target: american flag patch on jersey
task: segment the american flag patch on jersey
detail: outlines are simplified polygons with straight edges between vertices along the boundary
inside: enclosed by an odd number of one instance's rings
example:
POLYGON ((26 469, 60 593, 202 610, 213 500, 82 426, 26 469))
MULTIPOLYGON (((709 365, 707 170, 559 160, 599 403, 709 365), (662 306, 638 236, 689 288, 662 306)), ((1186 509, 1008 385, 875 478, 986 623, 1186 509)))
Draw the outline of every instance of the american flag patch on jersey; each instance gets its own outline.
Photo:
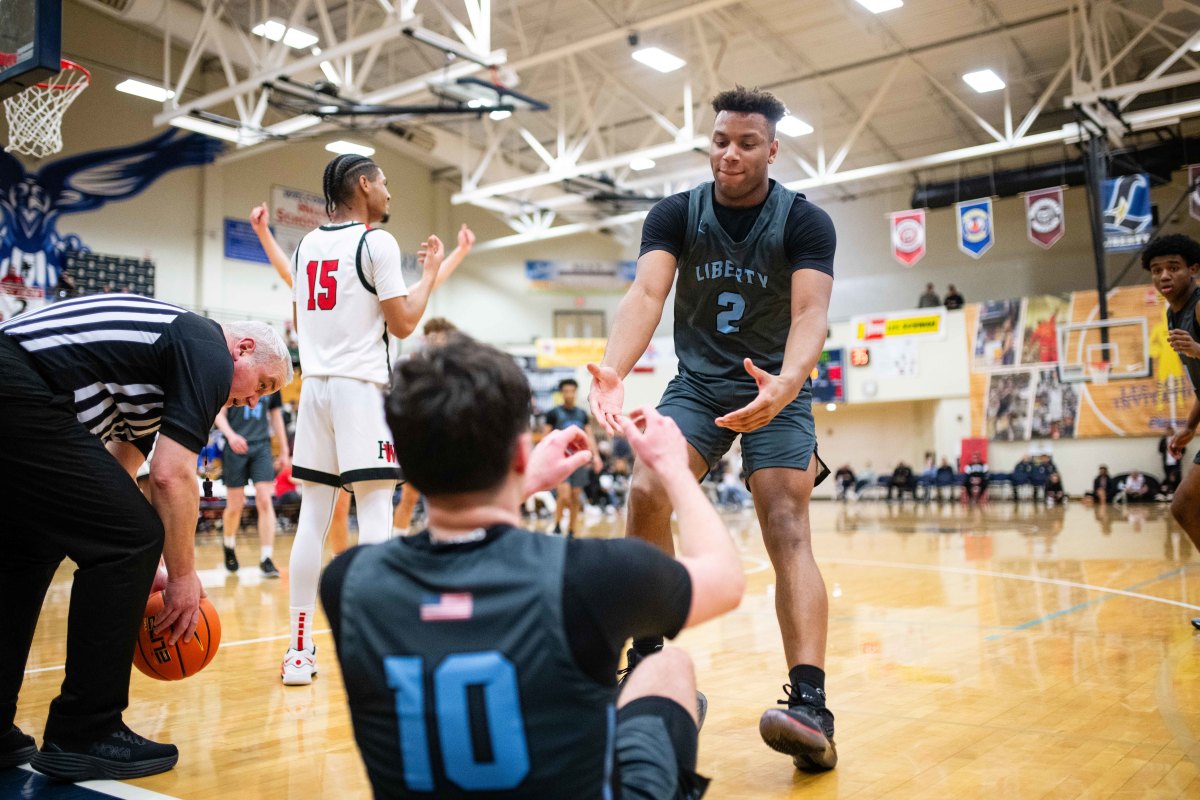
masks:
POLYGON ((471 619, 473 612, 473 598, 471 593, 446 593, 442 594, 423 594, 420 608, 420 621, 450 621, 471 619))

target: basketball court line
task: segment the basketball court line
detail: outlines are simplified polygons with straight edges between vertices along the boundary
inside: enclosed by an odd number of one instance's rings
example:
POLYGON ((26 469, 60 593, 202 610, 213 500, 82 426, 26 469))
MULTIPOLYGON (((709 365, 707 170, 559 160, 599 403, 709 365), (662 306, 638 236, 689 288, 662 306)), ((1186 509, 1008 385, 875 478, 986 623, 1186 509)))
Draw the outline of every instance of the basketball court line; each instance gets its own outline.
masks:
POLYGON ((172 796, 163 794, 132 785, 110 780, 98 780, 75 783, 64 783, 52 780, 25 764, 18 768, 29 774, 23 774, 18 771, 0 773, 0 793, 4 796, 15 796, 32 800, 99 800, 103 798, 122 798, 126 800, 180 800, 172 796))

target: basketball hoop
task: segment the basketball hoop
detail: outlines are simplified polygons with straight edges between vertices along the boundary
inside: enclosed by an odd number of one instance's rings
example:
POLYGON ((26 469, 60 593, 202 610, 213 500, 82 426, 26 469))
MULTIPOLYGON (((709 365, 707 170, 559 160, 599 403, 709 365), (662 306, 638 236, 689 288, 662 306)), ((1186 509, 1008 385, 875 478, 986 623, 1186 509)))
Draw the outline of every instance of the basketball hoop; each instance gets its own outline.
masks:
POLYGON ((1092 383, 1096 385, 1107 385, 1109 378, 1111 364, 1107 361, 1099 361, 1097 362, 1090 362, 1088 372, 1092 383))
POLYGON ((61 125, 64 113, 77 96, 90 85, 91 75, 83 66, 67 60, 61 60, 61 70, 54 79, 38 83, 4 100, 9 129, 9 143, 5 149, 41 158, 62 150, 61 125))

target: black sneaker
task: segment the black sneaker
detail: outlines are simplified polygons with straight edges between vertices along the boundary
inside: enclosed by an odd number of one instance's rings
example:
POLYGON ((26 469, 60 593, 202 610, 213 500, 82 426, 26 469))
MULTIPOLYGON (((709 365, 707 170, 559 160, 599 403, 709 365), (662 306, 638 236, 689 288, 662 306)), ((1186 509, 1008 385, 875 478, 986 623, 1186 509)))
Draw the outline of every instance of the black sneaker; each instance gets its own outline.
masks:
POLYGON ((1191 623, 1195 629, 1200 630, 1200 617, 1191 619, 1191 623))
POLYGON ((558 524, 556 524, 551 532, 556 535, 561 535, 562 533, 561 526, 558 524))
POLYGON ((267 557, 262 560, 260 564, 260 569, 264 577, 271 578, 280 578, 280 573, 273 563, 270 557, 267 557))
POLYGON ((838 761, 834 740, 834 716, 825 706, 824 692, 802 684, 795 687, 785 684, 783 688, 788 698, 779 701, 786 709, 768 709, 760 719, 760 734, 766 744, 776 751, 792 756, 796 768, 806 772, 818 772, 833 769, 838 761))
POLYGON ((0 736, 0 769, 6 769, 18 766, 29 762, 37 752, 37 747, 33 738, 23 733, 20 729, 13 725, 4 735, 0 736))
MULTIPOLYGON (((617 676, 618 693, 638 663, 651 654, 643 655, 631 647, 627 652, 627 663, 626 667, 618 671, 617 676)), ((708 703, 705 695, 697 689, 696 695, 697 713, 697 724, 698 730, 702 728, 706 717, 708 703)), ((657 645, 653 652, 662 651, 663 645, 657 645)))
POLYGON ((230 572, 237 572, 239 568, 239 563, 237 558, 235 549, 224 545, 224 561, 226 569, 230 572))
POLYGON ((148 776, 164 772, 174 767, 178 760, 178 750, 174 745, 154 743, 139 736, 122 723, 118 729, 90 743, 78 744, 45 740, 41 749, 32 757, 31 764, 37 771, 62 781, 79 781, 97 779, 109 779, 122 780, 148 776))

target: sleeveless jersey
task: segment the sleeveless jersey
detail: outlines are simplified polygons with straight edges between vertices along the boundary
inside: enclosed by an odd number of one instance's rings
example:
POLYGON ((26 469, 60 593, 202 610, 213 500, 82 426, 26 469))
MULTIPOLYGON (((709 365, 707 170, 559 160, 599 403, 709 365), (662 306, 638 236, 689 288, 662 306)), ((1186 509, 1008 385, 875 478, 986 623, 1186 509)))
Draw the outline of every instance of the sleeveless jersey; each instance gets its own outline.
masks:
POLYGON ((397 539, 365 549, 353 560, 342 583, 339 654, 345 672, 358 677, 346 685, 357 741, 378 797, 413 798, 489 797, 612 798, 614 779, 615 693, 584 676, 573 659, 562 616, 562 587, 567 540, 510 528, 485 545, 444 552, 423 551, 397 539))
POLYGON ((379 302, 408 293, 401 272, 401 257, 396 239, 386 231, 353 222, 323 226, 304 235, 294 257, 294 290, 302 375, 352 378, 384 386, 388 382, 390 368, 385 320, 379 302))
POLYGON ((743 383, 754 383, 743 367, 743 358, 750 357, 757 366, 774 375, 781 371, 786 342, 791 323, 791 267, 786 256, 784 234, 795 193, 775 183, 749 234, 740 242, 734 242, 719 223, 713 208, 713 183, 707 181, 689 192, 688 227, 684 247, 678 258, 675 307, 674 338, 681 370, 705 377, 721 377, 743 383))
MULTIPOLYGON (((1181 329, 1187 332, 1193 339, 1200 341, 1200 323, 1198 323, 1196 313, 1197 305, 1200 300, 1200 287, 1195 287, 1183 310, 1176 314, 1168 306, 1167 313, 1167 324, 1169 329, 1181 329)), ((1200 398, 1200 359, 1179 356, 1188 374, 1195 392, 1200 398)))

